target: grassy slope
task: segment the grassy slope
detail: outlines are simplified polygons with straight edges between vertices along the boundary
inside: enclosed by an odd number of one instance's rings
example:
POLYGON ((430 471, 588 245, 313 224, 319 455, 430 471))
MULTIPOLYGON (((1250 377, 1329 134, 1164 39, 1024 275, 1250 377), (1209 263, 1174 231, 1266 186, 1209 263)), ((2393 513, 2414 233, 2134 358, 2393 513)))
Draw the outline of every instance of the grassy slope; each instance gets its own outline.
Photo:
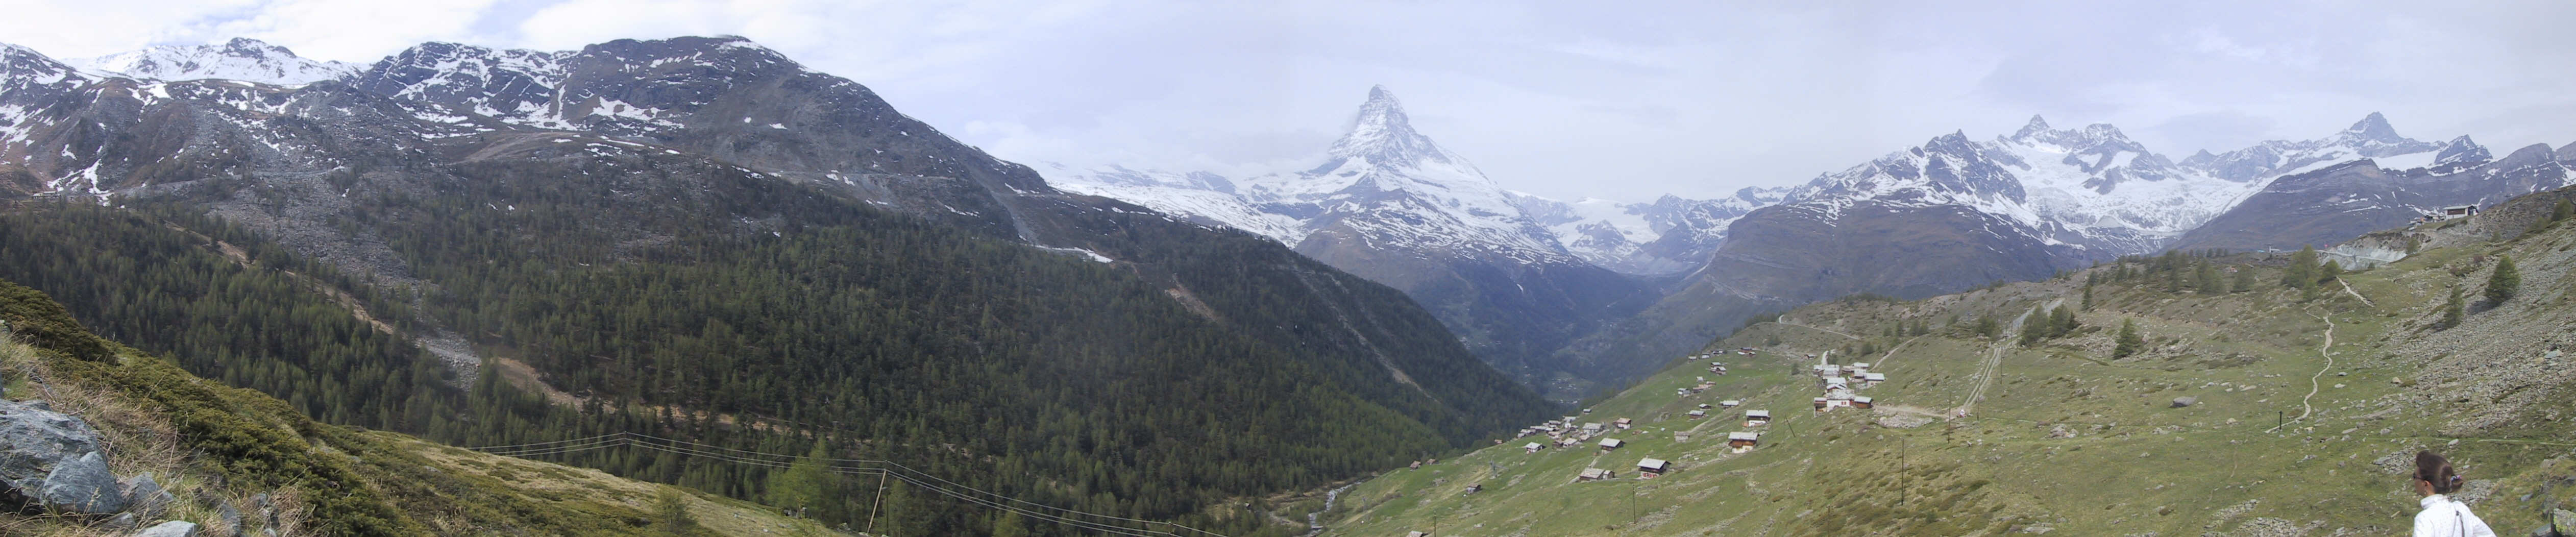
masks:
MULTIPOLYGON (((1668 369, 1595 408, 1589 420, 1638 419, 1628 447, 1605 456, 1590 448, 1523 454, 1520 440, 1414 470, 1395 470, 1349 490, 1324 518, 1329 535, 1396 535, 1439 528, 1439 535, 1987 535, 2044 529, 2075 535, 2384 535, 2402 533, 2416 507, 2399 472, 2414 449, 2438 449, 2462 464, 2479 513, 2501 532, 2518 533, 2538 523, 2541 479, 2571 474, 2570 394, 2545 380, 2479 384, 2484 359, 2540 360, 2546 346, 2562 343, 2576 307, 2568 298, 2576 224, 2497 245, 2468 240, 2346 279, 2369 303, 2332 291, 2310 301, 2276 284, 2279 262, 2258 269, 2259 290, 2218 296, 2165 293, 2160 280, 2099 287, 2096 308, 2078 316, 2089 329, 2031 348, 1993 343, 1952 329, 1917 338, 1866 337, 1878 347, 1905 346, 1863 361, 1887 363, 1890 383, 1862 391, 1886 406, 1944 414, 1962 405, 1991 349, 2004 349, 1993 383, 1970 417, 1890 429, 1863 411, 1809 412, 1813 379, 1789 373, 1809 361, 1791 356, 1857 344, 1855 340, 1805 327, 1767 323, 1711 344, 1710 348, 1765 347, 1760 357, 1724 356, 1736 372, 1702 395, 1673 395, 1706 371, 1690 364, 1668 369), (2494 253, 2512 253, 2524 271, 2523 296, 2449 331, 2425 330, 2453 283, 2468 285, 2472 297, 2488 274, 2470 261, 2494 253), (1733 398, 1780 415, 1755 452, 1728 456, 1720 444, 1737 423, 1688 420, 1683 413, 1697 404, 1733 398), (1631 472, 1641 456, 1677 460, 1685 469, 1654 480, 1574 481, 1586 466, 1631 472), (2152 345, 2144 356, 2110 361, 2111 340, 2122 318, 2135 318, 2152 345), (2324 314, 2334 322, 2331 369, 2320 351, 2328 328, 2324 314), (2315 415, 2275 433, 2266 429, 2309 408, 2315 415), (2198 398, 2193 407, 2170 408, 2178 395, 2198 398), (1697 430, 1688 443, 1672 439, 1677 429, 1697 430)), ((1931 319, 1937 326, 1985 315, 2011 316, 2057 299, 2080 302, 2081 276, 1902 303, 1849 301, 1808 306, 1787 315, 1799 323, 1869 337, 1900 319, 1931 319)), ((2561 357, 2539 369, 2576 367, 2561 357)), ((2568 504, 2576 486, 2554 490, 2568 504)))
MULTIPOLYGON (((168 361, 90 336, 40 293, 0 281, 0 319, 21 330, 42 326, 52 338, 21 338, 0 332, 0 367, 8 370, 10 399, 48 399, 57 409, 85 417, 106 436, 119 475, 152 472, 184 501, 169 516, 209 524, 218 521, 216 502, 230 503, 248 516, 250 529, 267 527, 250 496, 267 493, 282 506, 277 529, 288 535, 641 535, 654 531, 649 513, 668 486, 619 478, 599 471, 490 455, 434 444, 407 435, 323 425, 256 391, 227 387, 194 377, 168 361), (92 352, 93 361, 62 351, 66 347, 92 352)), ((807 520, 791 520, 764 506, 675 488, 702 535, 837 535, 807 520)), ((10 535, 88 535, 102 531, 65 518, 0 514, 0 526, 10 535)))

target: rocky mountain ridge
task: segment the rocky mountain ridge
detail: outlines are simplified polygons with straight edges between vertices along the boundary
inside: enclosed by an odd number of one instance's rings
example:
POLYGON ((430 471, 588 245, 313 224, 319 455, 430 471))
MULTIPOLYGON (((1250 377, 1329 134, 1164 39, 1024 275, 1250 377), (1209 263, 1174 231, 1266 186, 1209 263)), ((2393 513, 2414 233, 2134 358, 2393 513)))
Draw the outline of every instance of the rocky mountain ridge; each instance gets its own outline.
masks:
MULTIPOLYGON (((926 415, 944 397, 793 393, 760 386, 789 367, 814 368, 795 381, 888 390, 960 389, 1001 399, 971 408, 1045 407, 1133 422, 1139 414, 1107 411, 1101 386, 1155 385, 1122 396, 1175 402, 1135 405, 1210 416, 1230 434, 1289 426, 1290 416, 1374 416, 1369 440, 1305 430, 1261 446, 1279 452, 1234 460, 1269 468, 1200 479, 1141 477, 1216 472, 1217 464, 1128 472, 1137 479, 1091 481, 1105 510, 1179 517, 1231 486, 1244 495, 1402 462, 1394 455, 1477 441, 1517 416, 1546 414, 1546 402, 1472 356, 1430 313, 1398 292, 1245 233, 1190 223, 1131 203, 1055 190, 1030 168, 994 158, 902 113, 859 83, 815 71, 740 37, 686 37, 651 41, 618 40, 555 53, 427 42, 340 77, 292 85, 216 79, 165 80, 83 70, 19 46, 0 47, 0 196, 25 213, 88 205, 209 219, 348 276, 347 296, 413 296, 414 315, 387 315, 381 331, 445 357, 447 378, 465 379, 507 357, 529 368, 512 381, 533 392, 703 409, 780 418, 826 405, 888 404, 874 416, 926 415), (723 361, 756 354, 730 351, 653 364, 640 353, 565 351, 557 328, 487 314, 513 307, 472 290, 498 281, 551 278, 560 292, 580 278, 646 277, 647 272, 711 287, 746 282, 750 290, 801 289, 768 306, 693 313, 686 330, 807 338, 811 351, 759 357, 766 365, 734 367, 723 361), (806 327, 876 315, 867 329, 921 335, 831 345, 806 327), (867 381, 959 365, 982 360, 956 384, 867 381), (1130 326, 1055 333, 1061 304, 1117 294, 1079 307, 1082 320, 1130 326), (756 251, 784 244, 805 245, 770 256, 704 257, 711 247, 756 251), (874 277, 936 280, 886 293, 874 277), (1085 393, 1013 383, 1093 383, 1085 393), (751 265, 782 259, 814 263, 796 271, 751 265), (994 369, 1077 370, 1086 375, 993 373, 994 369), (728 368, 723 374, 680 374, 679 368, 728 368), (1256 399, 1212 404, 1196 394, 1256 399)), ((1198 429, 1117 426, 1119 440, 977 451, 995 457, 1041 450, 1080 452, 994 479, 1087 482, 1065 460, 1172 468, 1178 460, 1227 456, 1205 447, 1248 437, 1182 439, 1198 429), (1198 446, 1194 454, 1113 460, 1100 451, 1149 444, 1198 446)), ((613 308, 591 300, 564 301, 584 319, 636 318, 672 308, 613 308)), ((39 265, 25 270, 59 288, 82 284, 39 265)), ((391 416, 444 410, 393 399, 391 416)), ((908 432, 907 437, 942 434, 996 441, 961 428, 908 432)), ((346 361, 310 366, 312 378, 333 378, 346 361)), ((423 387, 441 376, 369 377, 423 387)), ((616 343, 673 349, 621 330, 616 343)), ((997 411, 1007 421, 1041 414, 997 411)))

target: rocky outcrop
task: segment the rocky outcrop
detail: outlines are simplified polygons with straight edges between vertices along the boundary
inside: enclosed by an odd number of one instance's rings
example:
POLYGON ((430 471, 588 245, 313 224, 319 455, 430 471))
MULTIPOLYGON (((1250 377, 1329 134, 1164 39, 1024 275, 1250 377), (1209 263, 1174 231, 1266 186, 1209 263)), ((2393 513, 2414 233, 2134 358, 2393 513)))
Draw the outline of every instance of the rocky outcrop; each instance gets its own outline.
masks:
POLYGON ((0 481, 4 481, 14 490, 32 492, 38 490, 48 477, 62 463, 99 450, 98 433, 82 419, 51 410, 50 406, 42 401, 26 402, 0 401, 0 481))
POLYGON ((5 482, 8 494, 18 502, 65 512, 104 515, 131 511, 145 518, 157 516, 177 500, 150 475, 141 475, 120 481, 109 468, 97 431, 81 418, 53 410, 43 401, 19 402, 0 400, 0 482, 5 482))
POLYGON ((117 479, 107 466, 104 456, 94 450, 77 458, 58 463, 35 490, 33 497, 47 505, 78 513, 101 514, 122 512, 128 503, 117 479))

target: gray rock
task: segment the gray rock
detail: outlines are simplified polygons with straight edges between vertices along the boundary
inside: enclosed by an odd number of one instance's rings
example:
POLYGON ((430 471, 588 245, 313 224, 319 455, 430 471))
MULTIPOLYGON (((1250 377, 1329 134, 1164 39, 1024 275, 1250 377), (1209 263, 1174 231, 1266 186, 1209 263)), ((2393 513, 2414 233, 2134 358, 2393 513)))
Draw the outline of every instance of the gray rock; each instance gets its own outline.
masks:
POLYGON ((99 449, 96 431, 79 418, 50 410, 41 400, 24 403, 0 401, 0 481, 14 487, 19 495, 33 497, 51 470, 61 463, 99 449))
POLYGON ((2196 398, 2188 396, 2174 398, 2171 402, 2171 408, 2181 408, 2190 406, 2196 403, 2196 398))
POLYGON ((135 533, 133 537, 195 537, 199 531, 198 525, 192 522, 180 521, 167 521, 135 533))
POLYGON ((174 495, 165 489, 149 474, 143 474, 128 479, 122 482, 120 486, 130 503, 129 510, 147 516, 155 516, 177 501, 174 495))
POLYGON ((133 528, 139 524, 139 518, 132 512, 126 512, 117 515, 102 523, 103 527, 113 530, 124 530, 133 528))
POLYGON ((127 502, 114 475, 110 472, 103 457, 97 452, 93 451, 78 458, 58 464, 43 480, 43 485, 35 497, 47 505, 79 513, 104 514, 123 511, 127 502))
POLYGON ((229 503, 218 503, 219 509, 218 518, 223 529, 233 535, 240 535, 243 522, 243 515, 239 510, 229 503))

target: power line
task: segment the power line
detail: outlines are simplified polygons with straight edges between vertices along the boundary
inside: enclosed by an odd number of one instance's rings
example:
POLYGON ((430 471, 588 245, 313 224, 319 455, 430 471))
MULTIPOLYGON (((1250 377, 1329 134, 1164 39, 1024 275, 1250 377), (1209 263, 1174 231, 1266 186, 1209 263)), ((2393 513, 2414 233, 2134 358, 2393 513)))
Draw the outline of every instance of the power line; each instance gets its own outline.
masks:
MULTIPOLYGON (((1136 537, 1225 536, 1216 533, 1167 522, 1088 512, 1042 504, 968 486, 886 460, 819 458, 825 471, 842 475, 873 475, 885 477, 978 506, 1015 513, 1031 518, 1101 533, 1136 537)), ((724 447, 640 433, 620 432, 575 439, 465 448, 490 454, 518 458, 560 455, 622 447, 632 447, 704 459, 770 468, 789 468, 804 457, 724 447)))

